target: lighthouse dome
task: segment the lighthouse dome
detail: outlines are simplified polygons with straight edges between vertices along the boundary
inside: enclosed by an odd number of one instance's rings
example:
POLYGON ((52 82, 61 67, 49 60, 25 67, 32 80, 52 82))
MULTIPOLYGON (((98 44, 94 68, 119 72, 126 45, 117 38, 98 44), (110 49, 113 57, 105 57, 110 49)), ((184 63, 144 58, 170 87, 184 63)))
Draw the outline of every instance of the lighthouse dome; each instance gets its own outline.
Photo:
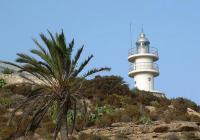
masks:
POLYGON ((150 44, 150 40, 149 42, 148 38, 146 38, 146 37, 143 31, 142 31, 139 36, 138 40, 136 42, 137 47, 138 46, 143 45, 141 46, 145 45, 143 46, 148 46, 150 44))

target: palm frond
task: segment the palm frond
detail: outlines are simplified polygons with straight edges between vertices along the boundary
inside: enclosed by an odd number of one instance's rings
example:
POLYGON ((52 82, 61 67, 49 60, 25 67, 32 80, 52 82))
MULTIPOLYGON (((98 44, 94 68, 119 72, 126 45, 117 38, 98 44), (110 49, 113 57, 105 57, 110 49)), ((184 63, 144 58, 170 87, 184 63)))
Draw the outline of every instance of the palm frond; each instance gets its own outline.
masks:
POLYGON ((89 56, 79 67, 79 68, 74 71, 73 77, 76 77, 85 67, 93 57, 93 55, 89 56))
POLYGON ((46 51, 43 46, 39 44, 37 40, 33 38, 32 40, 33 40, 37 47, 39 47, 39 48, 42 52, 46 54, 46 51))
POLYGON ((105 67, 103 68, 95 68, 89 71, 85 74, 82 76, 85 78, 94 74, 98 73, 99 72, 106 71, 110 71, 111 69, 112 68, 105 67))
POLYGON ((75 67, 80 57, 84 47, 83 45, 81 48, 79 48, 74 58, 74 60, 72 60, 72 65, 75 69, 75 67))
POLYGON ((4 61, 0 61, 0 63, 7 64, 13 66, 17 68, 21 69, 23 68, 19 65, 11 62, 4 61))
POLYGON ((27 128, 26 132, 32 131, 33 132, 36 130, 42 120, 44 116, 47 112, 50 106, 52 106, 52 105, 55 100, 54 98, 50 98, 48 102, 40 105, 38 108, 39 109, 35 111, 35 113, 32 118, 31 122, 27 128))

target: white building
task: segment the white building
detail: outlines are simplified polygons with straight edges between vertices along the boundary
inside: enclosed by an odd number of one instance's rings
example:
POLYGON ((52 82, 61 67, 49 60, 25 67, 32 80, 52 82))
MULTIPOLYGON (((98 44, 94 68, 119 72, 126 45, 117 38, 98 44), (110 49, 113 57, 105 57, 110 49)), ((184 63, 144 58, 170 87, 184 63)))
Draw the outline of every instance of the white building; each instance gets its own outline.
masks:
POLYGON ((139 36, 138 40, 136 42, 136 46, 131 48, 129 51, 128 60, 131 64, 129 70, 129 74, 128 72, 129 77, 134 78, 135 88, 137 88, 140 90, 142 90, 151 92, 162 93, 155 90, 154 89, 154 78, 158 76, 159 74, 159 68, 157 64, 155 63, 159 58, 157 49, 155 48, 150 47, 150 42, 146 37, 143 31, 142 31, 139 36))

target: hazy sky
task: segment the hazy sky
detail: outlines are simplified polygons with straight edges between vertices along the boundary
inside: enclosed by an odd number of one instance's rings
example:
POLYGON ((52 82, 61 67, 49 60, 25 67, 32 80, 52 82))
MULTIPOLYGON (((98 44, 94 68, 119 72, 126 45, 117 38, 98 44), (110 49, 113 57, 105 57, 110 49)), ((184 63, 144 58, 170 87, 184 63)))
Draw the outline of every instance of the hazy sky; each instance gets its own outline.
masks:
POLYGON ((17 52, 26 52, 35 46, 31 38, 35 38, 39 39, 39 32, 46 32, 47 28, 54 33, 63 30, 65 31, 67 42, 74 38, 76 47, 80 47, 83 43, 85 47, 84 57, 91 53, 95 55, 90 67, 109 66, 113 69, 109 74, 119 75, 123 77, 128 84, 133 88, 133 80, 127 76, 128 68, 129 64, 127 60, 128 51, 130 48, 130 42, 129 25, 132 21, 132 41, 135 42, 137 37, 141 30, 143 24, 144 30, 151 43, 152 46, 158 48, 160 57, 158 62, 160 69, 160 75, 155 82, 156 89, 164 91, 168 97, 173 97, 182 96, 191 99, 200 104, 200 28, 200 0, 97 0, 28 0, 0 0, 0 59, 5 60, 14 61, 17 52))

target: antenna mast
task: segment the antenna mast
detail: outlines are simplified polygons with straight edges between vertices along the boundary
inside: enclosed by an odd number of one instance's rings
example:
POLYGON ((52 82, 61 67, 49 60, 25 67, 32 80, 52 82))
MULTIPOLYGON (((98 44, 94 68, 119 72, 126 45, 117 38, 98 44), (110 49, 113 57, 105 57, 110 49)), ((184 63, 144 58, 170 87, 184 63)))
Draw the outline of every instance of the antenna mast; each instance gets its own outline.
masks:
POLYGON ((131 47, 133 47, 132 44, 133 46, 132 39, 132 23, 130 21, 130 43, 131 47))

